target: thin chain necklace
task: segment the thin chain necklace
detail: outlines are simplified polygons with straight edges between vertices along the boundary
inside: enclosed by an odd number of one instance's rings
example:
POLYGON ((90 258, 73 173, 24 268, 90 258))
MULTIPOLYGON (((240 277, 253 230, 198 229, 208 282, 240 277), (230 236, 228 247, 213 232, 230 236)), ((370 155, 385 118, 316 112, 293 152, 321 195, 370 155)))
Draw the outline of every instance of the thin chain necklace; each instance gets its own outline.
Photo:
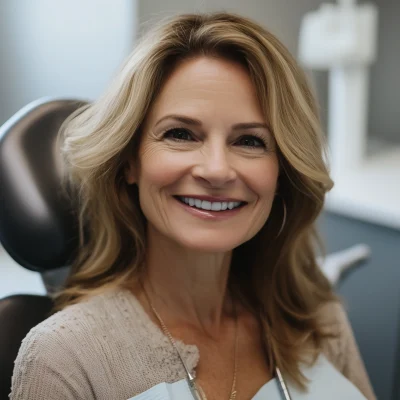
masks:
MULTIPOLYGON (((195 400, 207 400, 204 390, 197 383, 195 378, 192 374, 184 361, 182 356, 179 351, 175 341, 159 314, 153 305, 142 283, 142 288, 148 302, 153 312, 160 324, 164 333, 168 338, 175 350, 185 370, 187 378, 188 385, 195 400)), ((236 307, 234 304, 235 322, 235 337, 234 360, 234 372, 231 392, 229 400, 235 400, 237 395, 236 387, 237 373, 237 354, 238 332, 238 320, 236 307)), ((285 381, 281 372, 278 367, 275 367, 275 371, 282 394, 285 400, 292 400, 285 381)))
MULTIPOLYGON (((192 394, 195 400, 208 400, 201 386, 197 384, 195 377, 192 375, 183 359, 183 358, 178 349, 175 341, 171 334, 167 328, 161 317, 153 305, 146 291, 142 284, 142 287, 148 302, 152 310, 159 322, 164 332, 170 341, 172 345, 177 353, 182 364, 185 370, 187 377, 187 381, 192 394)), ((231 391, 229 398, 229 400, 235 400, 237 395, 236 387, 237 373, 237 354, 238 332, 238 320, 237 315, 236 308, 234 305, 235 321, 235 337, 234 360, 234 372, 231 391)))

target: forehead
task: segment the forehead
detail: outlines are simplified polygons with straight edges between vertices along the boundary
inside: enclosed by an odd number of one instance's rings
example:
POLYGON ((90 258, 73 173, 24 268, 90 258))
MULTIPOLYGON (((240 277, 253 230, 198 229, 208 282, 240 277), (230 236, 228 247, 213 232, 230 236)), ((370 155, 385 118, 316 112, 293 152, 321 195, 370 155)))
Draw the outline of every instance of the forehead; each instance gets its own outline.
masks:
MULTIPOLYGON (((192 59, 185 60, 176 67, 164 83, 148 114, 148 121, 170 113, 187 113, 191 116, 199 118, 208 117, 213 113, 235 115, 241 119, 256 119, 265 122, 255 88, 246 69, 238 63, 220 58, 203 56, 192 59)), ((242 120, 236 122, 247 122, 242 120)))

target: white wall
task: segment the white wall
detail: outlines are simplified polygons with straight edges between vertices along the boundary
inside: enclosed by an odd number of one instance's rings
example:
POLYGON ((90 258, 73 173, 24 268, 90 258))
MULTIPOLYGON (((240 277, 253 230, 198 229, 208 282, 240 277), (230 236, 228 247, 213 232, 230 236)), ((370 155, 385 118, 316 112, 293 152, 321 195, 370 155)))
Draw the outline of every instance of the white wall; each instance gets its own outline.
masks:
POLYGON ((307 12, 315 9, 324 1, 320 0, 170 0, 166 1, 154 0, 141 0, 139 3, 139 20, 142 23, 175 13, 192 12, 228 11, 235 12, 254 19, 260 23, 265 27, 277 35, 293 53, 297 48, 297 38, 302 16, 307 12))
POLYGON ((378 62, 373 65, 371 69, 371 80, 370 84, 371 88, 368 125, 371 136, 400 144, 400 37, 400 1, 386 0, 375 0, 374 2, 378 5, 379 9, 378 42, 378 62))
POLYGON ((14 0, 0 2, 0 124, 27 103, 44 96, 78 97, 92 99, 99 95, 132 48, 135 36, 137 11, 135 0, 14 0))
POLYGON ((28 270, 16 263, 2 247, 0 247, 0 299, 15 294, 33 294, 42 295, 46 294, 45 286, 39 273, 28 270))

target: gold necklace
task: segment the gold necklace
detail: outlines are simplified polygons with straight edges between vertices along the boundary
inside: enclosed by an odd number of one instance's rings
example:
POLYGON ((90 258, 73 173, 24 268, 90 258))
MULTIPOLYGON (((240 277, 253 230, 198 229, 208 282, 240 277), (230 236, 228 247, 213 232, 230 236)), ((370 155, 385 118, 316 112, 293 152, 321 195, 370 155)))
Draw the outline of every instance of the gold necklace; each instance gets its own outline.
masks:
MULTIPOLYGON (((159 322, 162 328, 164 333, 169 339, 172 345, 176 351, 187 375, 187 381, 192 394, 195 400, 208 400, 203 390, 200 385, 197 385, 195 377, 191 374, 182 357, 171 334, 160 316, 154 307, 144 287, 143 283, 141 283, 142 288, 148 302, 152 310, 159 322)), ((236 387, 237 367, 237 353, 238 331, 238 324, 237 311, 234 304, 235 322, 235 339, 234 362, 234 374, 231 392, 229 400, 235 400, 237 395, 236 387)), ((292 400, 291 396, 284 378, 279 368, 275 365, 275 372, 280 390, 284 400, 292 400)))
MULTIPOLYGON (((187 381, 192 394, 195 400, 208 400, 201 386, 196 383, 196 379, 190 372, 179 351, 177 347, 174 339, 160 316, 153 305, 142 283, 143 291, 152 310, 159 322, 164 332, 169 339, 172 345, 177 353, 182 364, 185 370, 187 377, 187 381)), ((238 331, 238 321, 236 308, 234 305, 235 321, 235 338, 234 361, 234 372, 232 386, 230 395, 229 400, 235 400, 237 395, 236 387, 237 371, 237 353, 238 331)))

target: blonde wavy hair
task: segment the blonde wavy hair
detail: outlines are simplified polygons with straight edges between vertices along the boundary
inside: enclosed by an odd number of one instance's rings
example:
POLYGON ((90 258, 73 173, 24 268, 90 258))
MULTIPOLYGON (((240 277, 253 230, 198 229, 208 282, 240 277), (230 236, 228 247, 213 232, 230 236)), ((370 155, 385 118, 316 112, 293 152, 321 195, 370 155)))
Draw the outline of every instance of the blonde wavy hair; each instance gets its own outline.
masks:
POLYGON ((139 279, 144 268, 146 241, 146 220, 140 208, 136 185, 130 186, 125 182, 124 171, 128 157, 137 156, 142 124, 151 105, 168 75, 182 60, 203 55, 227 59, 245 66, 255 86, 260 103, 276 140, 281 172, 279 178, 279 195, 275 199, 267 222, 254 238, 234 249, 228 284, 237 297, 260 318, 270 369, 277 365, 301 387, 305 388, 306 380, 297 363, 309 359, 310 349, 315 361, 326 335, 317 316, 320 305, 337 300, 329 283, 316 263, 316 247, 319 243, 314 224, 323 206, 326 191, 333 185, 324 161, 325 151, 317 107, 304 73, 286 49, 276 37, 251 20, 229 13, 179 15, 157 25, 142 38, 108 90, 100 99, 74 113, 63 126, 61 132, 62 147, 68 179, 78 203, 80 227, 80 250, 65 286, 55 297, 56 311, 108 288, 131 287, 139 279))

